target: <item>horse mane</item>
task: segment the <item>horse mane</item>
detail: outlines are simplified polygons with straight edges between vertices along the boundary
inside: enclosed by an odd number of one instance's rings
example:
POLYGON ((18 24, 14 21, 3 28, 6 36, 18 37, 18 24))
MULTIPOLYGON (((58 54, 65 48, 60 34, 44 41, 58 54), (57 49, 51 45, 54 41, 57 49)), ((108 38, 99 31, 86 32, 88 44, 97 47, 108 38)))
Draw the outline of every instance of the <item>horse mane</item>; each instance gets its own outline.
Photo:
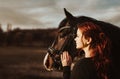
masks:
POLYGON ((89 21, 94 23, 100 26, 105 34, 111 39, 112 39, 112 41, 115 39, 116 42, 117 40, 120 41, 120 27, 104 21, 97 20, 93 18, 85 16, 79 16, 77 21, 79 21, 77 23, 89 22, 89 21), (119 37, 117 39, 113 38, 114 37, 119 37))

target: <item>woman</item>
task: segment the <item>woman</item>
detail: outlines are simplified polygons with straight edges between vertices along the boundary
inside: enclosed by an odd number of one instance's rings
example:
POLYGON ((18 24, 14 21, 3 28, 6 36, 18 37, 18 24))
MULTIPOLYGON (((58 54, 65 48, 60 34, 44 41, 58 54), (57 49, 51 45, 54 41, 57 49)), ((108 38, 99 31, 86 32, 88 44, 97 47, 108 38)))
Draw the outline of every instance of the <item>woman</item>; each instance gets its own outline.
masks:
POLYGON ((75 39, 76 43, 76 48, 80 50, 83 50, 85 54, 85 57, 77 62, 73 68, 71 73, 70 68, 72 61, 71 56, 69 55, 67 51, 64 51, 62 55, 61 53, 61 60, 63 68, 63 78, 66 79, 109 79, 108 70, 110 62, 110 57, 109 59, 110 50, 109 52, 110 46, 110 42, 106 35, 104 34, 100 28, 100 27, 95 24, 94 24, 91 22, 86 22, 84 23, 76 25, 78 26, 77 33, 77 35, 75 39))

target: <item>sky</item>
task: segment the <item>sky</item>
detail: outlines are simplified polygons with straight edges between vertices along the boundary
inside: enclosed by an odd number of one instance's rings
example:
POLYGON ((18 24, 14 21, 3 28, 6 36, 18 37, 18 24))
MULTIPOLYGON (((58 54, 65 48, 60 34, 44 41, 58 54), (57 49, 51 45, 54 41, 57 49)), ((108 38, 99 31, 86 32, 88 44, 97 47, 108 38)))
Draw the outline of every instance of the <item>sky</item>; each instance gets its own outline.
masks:
POLYGON ((108 22, 118 26, 119 28, 120 24, 120 0, 0 0, 0 24, 2 25, 2 29, 5 30, 6 30, 7 26, 7 24, 12 24, 12 29, 18 28, 23 29, 36 29, 40 28, 44 29, 49 28, 57 28, 62 19, 66 18, 65 17, 64 13, 63 8, 65 8, 75 16, 88 16, 96 19, 99 20, 108 22))

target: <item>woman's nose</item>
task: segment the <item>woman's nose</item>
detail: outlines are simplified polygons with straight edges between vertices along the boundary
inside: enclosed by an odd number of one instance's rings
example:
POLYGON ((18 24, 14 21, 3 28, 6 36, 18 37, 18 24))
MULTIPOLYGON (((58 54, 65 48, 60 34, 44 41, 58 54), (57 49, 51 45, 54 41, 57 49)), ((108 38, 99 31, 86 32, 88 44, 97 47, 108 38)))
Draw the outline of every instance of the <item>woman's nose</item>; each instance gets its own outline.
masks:
POLYGON ((76 41, 76 38, 73 39, 76 41))

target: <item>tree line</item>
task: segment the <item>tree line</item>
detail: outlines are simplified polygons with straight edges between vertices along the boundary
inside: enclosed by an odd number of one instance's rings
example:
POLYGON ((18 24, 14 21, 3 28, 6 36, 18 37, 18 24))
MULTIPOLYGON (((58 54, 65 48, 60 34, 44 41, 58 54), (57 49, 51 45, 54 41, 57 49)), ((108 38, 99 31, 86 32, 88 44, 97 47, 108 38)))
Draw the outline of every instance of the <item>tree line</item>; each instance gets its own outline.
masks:
POLYGON ((18 28, 16 29, 5 32, 4 33, 2 29, 0 29, 0 46, 49 46, 51 44, 55 37, 57 29, 33 29, 29 30, 31 29, 27 30, 22 30, 18 28))

